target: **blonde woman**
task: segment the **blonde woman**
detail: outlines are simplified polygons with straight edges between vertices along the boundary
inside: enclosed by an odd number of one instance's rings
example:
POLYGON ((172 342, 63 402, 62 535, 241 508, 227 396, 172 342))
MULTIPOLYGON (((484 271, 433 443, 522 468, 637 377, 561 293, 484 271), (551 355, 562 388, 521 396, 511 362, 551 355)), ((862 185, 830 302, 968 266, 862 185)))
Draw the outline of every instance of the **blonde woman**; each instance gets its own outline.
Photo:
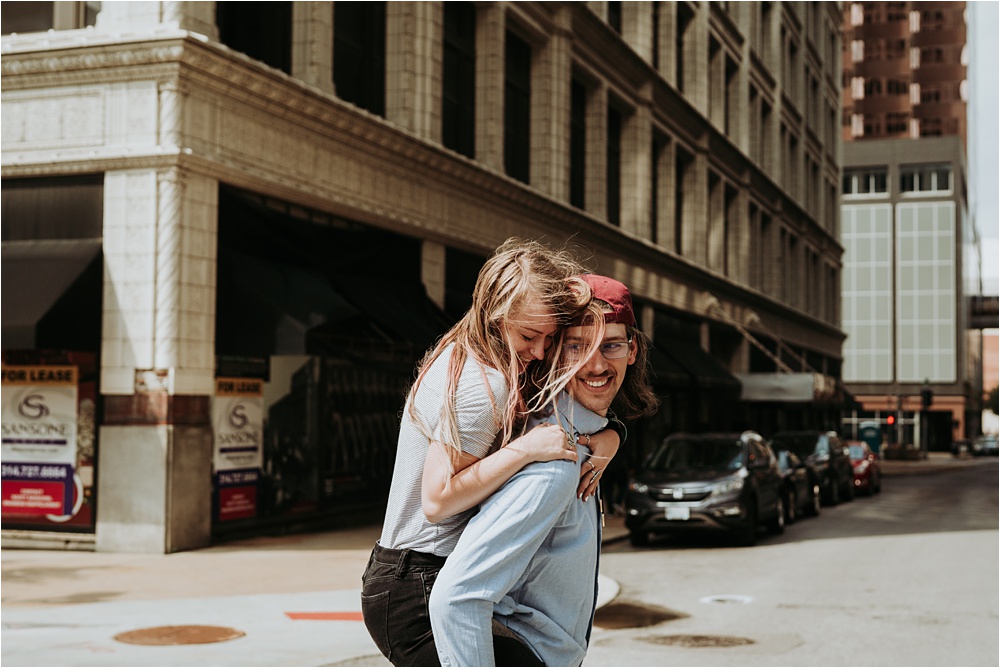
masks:
MULTIPOLYGON (((583 270, 567 253, 554 251, 540 244, 512 239, 501 246, 486 262, 474 287, 472 307, 424 358, 403 410, 395 465, 382 533, 363 576, 362 609, 366 625, 379 650, 395 665, 439 665, 426 605, 433 582, 479 503, 491 495, 524 466, 534 461, 577 460, 577 448, 558 425, 541 425, 515 438, 529 412, 552 402, 579 369, 559 369, 550 362, 549 349, 555 333, 591 308, 590 286, 576 277, 583 270)), ((612 458, 620 445, 618 433, 607 429, 587 439, 599 457, 612 458)), ((583 498, 595 492, 588 477, 581 482, 578 493, 583 498)))

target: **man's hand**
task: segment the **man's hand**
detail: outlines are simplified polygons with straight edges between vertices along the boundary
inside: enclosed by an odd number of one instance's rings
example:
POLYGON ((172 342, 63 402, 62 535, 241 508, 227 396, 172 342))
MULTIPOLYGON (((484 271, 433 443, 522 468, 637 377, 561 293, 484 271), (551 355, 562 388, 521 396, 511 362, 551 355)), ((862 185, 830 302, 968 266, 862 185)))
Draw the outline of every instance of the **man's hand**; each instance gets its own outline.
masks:
POLYGON ((578 439, 578 443, 589 446, 593 454, 581 465, 581 477, 577 492, 578 497, 585 501, 595 494, 603 472, 617 452, 620 445, 618 433, 611 429, 606 429, 591 435, 581 435, 578 439))

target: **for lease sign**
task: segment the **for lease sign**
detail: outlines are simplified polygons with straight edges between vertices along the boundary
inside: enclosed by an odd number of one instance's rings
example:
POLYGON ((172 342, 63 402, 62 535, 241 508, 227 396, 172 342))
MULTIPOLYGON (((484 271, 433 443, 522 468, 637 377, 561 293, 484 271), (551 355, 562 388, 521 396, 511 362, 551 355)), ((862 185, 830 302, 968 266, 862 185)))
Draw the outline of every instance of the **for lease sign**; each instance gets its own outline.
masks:
POLYGON ((2 377, 2 413, 0 417, 2 436, 2 512, 32 515, 65 515, 71 511, 73 499, 73 475, 76 457, 78 389, 78 371, 76 366, 3 366, 0 370, 2 377))
POLYGON ((260 472, 263 462, 263 381, 259 379, 233 378, 216 378, 216 390, 213 402, 213 428, 215 443, 214 463, 217 495, 217 512, 219 520, 229 520, 253 517, 257 514, 257 494, 260 472))

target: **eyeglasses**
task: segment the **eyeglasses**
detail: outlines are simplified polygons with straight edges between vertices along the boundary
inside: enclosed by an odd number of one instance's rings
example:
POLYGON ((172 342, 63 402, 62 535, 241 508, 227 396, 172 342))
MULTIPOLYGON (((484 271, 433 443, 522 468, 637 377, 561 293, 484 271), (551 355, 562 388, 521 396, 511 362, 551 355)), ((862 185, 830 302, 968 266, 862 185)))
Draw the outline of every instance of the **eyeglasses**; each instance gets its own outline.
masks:
MULTIPOLYGON (((599 346, 599 349, 604 358, 608 360, 615 360, 625 358, 629 353, 631 347, 632 339, 631 336, 626 342, 621 341, 604 343, 599 346)), ((582 343, 567 343, 562 347, 563 353, 568 360, 573 361, 580 359, 587 350, 588 346, 582 343)))

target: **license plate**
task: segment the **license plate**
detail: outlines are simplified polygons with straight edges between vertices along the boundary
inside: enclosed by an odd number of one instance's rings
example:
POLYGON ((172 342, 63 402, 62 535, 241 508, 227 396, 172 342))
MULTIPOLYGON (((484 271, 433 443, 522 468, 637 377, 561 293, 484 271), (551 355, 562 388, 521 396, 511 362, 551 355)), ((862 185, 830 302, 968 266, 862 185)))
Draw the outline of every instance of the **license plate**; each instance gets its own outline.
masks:
POLYGON ((687 507, 668 507, 665 512, 665 516, 667 520, 685 521, 690 519, 690 509, 687 507))

